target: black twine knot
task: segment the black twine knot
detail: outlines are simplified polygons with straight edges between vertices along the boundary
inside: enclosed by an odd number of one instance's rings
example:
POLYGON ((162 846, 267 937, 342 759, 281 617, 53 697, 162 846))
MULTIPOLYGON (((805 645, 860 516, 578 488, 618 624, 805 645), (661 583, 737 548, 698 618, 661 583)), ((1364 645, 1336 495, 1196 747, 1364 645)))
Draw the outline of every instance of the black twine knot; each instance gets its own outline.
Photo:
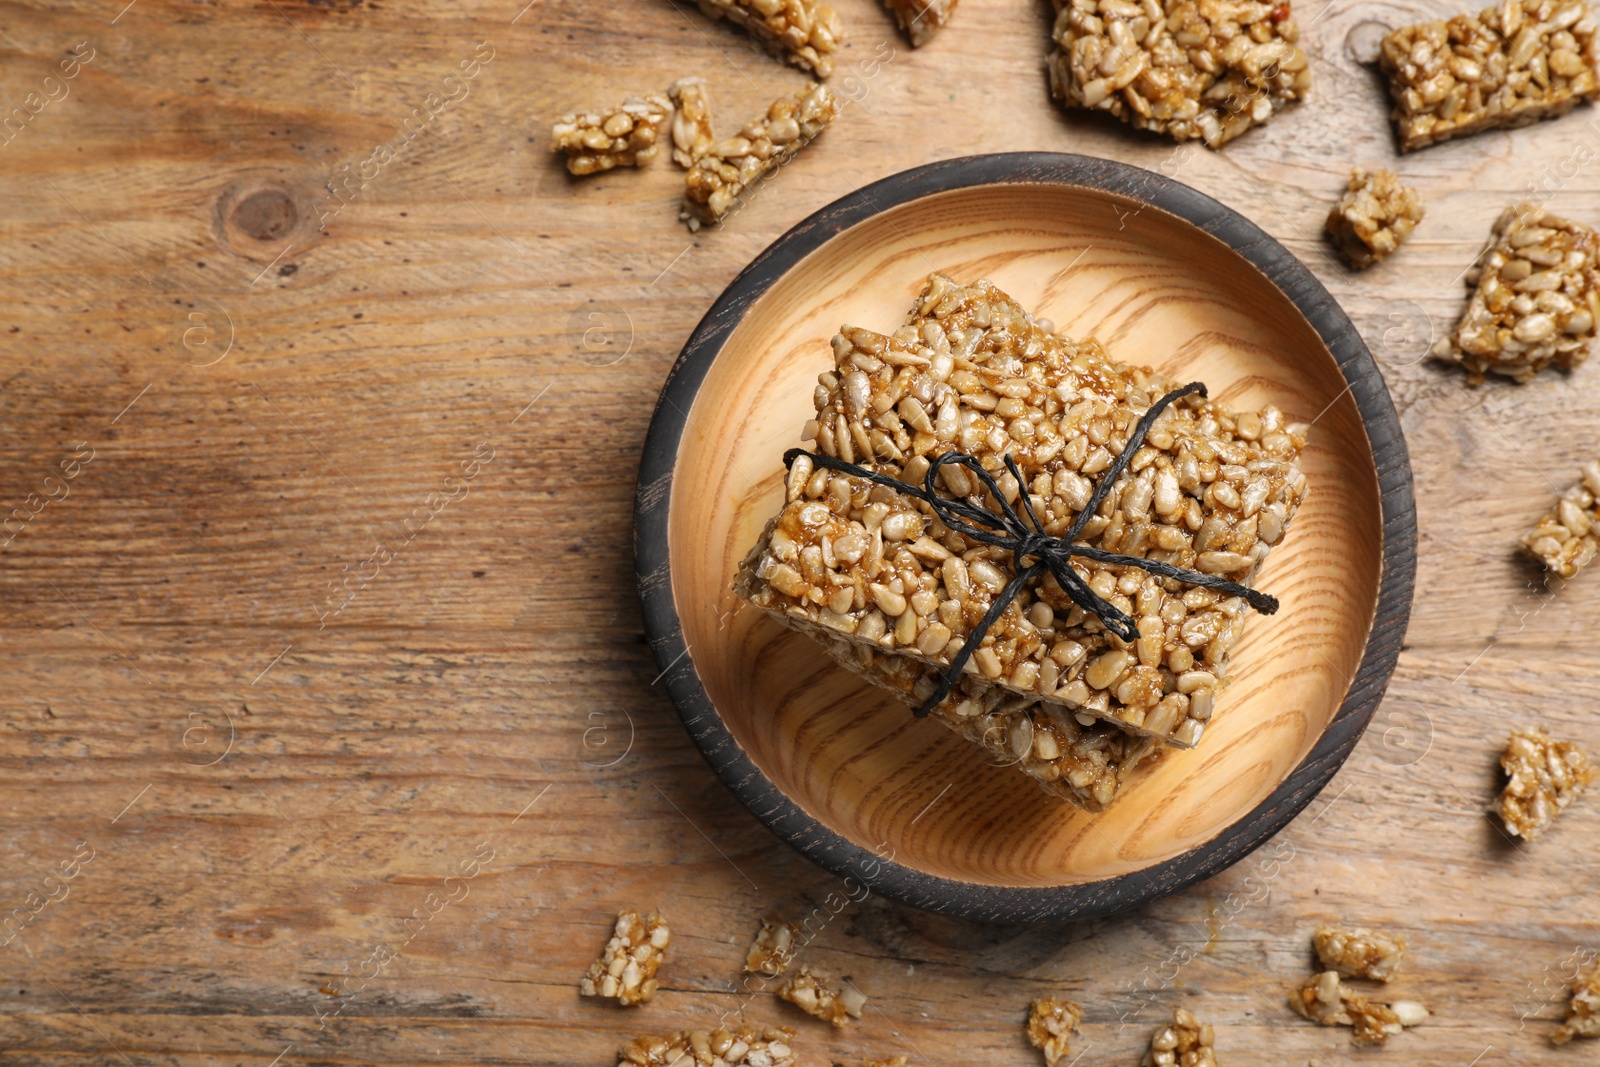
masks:
POLYGON ((859 477, 927 503, 944 525, 972 540, 1011 552, 1014 574, 954 657, 935 692, 914 713, 922 718, 946 698, 985 636, 1024 587, 1048 570, 1075 604, 1096 616, 1105 627, 1127 643, 1139 638, 1135 619, 1093 591, 1069 563, 1076 556, 1108 564, 1134 567, 1158 576, 1240 597, 1262 614, 1273 614, 1280 608, 1277 598, 1223 578, 1152 559, 1110 552, 1077 541, 1163 411, 1173 402, 1191 394, 1206 395, 1206 385, 1196 381, 1164 395, 1141 417, 1123 450, 1109 467, 1070 529, 1060 538, 1046 533, 1032 508, 1023 474, 1009 453, 1002 461, 1018 485, 1022 515, 1009 503, 996 480, 974 456, 954 449, 933 459, 920 487, 826 455, 795 447, 783 454, 786 468, 803 454, 824 468, 859 477), (946 465, 960 466, 978 478, 999 507, 994 511, 964 498, 940 496, 934 487, 937 474, 946 465))

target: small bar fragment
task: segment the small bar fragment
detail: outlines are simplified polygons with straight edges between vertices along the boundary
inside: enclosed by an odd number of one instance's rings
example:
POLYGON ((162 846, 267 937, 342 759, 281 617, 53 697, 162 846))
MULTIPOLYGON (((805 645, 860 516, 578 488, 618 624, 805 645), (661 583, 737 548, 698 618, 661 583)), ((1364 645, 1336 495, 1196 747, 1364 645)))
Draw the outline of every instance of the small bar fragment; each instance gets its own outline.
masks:
POLYGON ((693 233, 703 224, 721 222, 735 207, 748 188, 792 159, 799 151, 818 136, 841 112, 839 100, 825 87, 813 83, 795 96, 780 98, 771 105, 765 115, 745 125, 738 135, 715 141, 695 158, 687 176, 684 206, 680 215, 693 233))
POLYGON ((568 171, 577 176, 585 176, 610 170, 619 166, 641 166, 658 155, 660 129, 671 110, 670 102, 656 93, 644 97, 631 97, 610 111, 567 114, 552 127, 551 151, 566 154, 568 171))

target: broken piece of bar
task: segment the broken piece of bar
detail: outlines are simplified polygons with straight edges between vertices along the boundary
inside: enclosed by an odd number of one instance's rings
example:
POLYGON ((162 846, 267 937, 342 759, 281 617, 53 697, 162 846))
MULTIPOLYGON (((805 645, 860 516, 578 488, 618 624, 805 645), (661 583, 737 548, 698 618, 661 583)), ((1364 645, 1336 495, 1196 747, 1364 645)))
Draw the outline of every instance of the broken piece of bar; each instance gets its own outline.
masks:
POLYGON ((1053 997, 1042 997, 1032 1002, 1026 1028, 1026 1034, 1031 1044, 1040 1051, 1049 1067, 1054 1067, 1071 1052, 1068 1046, 1069 1035, 1079 1029, 1083 1015, 1082 1008, 1074 1002, 1053 997))
POLYGON ((1502 768, 1509 779, 1496 803, 1496 810, 1509 832, 1532 842, 1546 831, 1558 815, 1578 798, 1595 777, 1596 769, 1589 756, 1576 743, 1555 741, 1540 728, 1512 731, 1501 759, 1502 768))
POLYGON ((796 942, 801 929, 792 922, 773 915, 761 918, 758 932, 747 952, 744 968, 746 972, 761 974, 771 978, 778 977, 786 971, 797 949, 796 942))
POLYGON ((1176 1008, 1172 1023, 1161 1026, 1152 1035, 1149 1048, 1141 1062, 1141 1067, 1219 1067, 1214 1046, 1214 1030, 1211 1024, 1201 1024, 1194 1014, 1183 1008, 1176 1008))
POLYGON ((589 112, 568 114, 552 126, 550 150, 567 154, 567 169, 574 175, 585 176, 606 171, 618 166, 639 166, 652 160, 659 151, 659 132, 671 109, 669 102, 658 94, 650 94, 644 97, 630 97, 620 105, 604 113, 589 112))
POLYGON ((865 1056, 862 1061, 862 1067, 906 1067, 907 1057, 903 1055, 897 1055, 886 1058, 877 1059, 865 1056))
POLYGON ((914 47, 921 47, 934 37, 950 20, 960 0, 885 0, 885 4, 909 39, 914 47))
POLYGON ((618 913, 613 935, 607 943, 600 958, 593 962, 580 982, 580 995, 615 999, 620 1005, 633 1006, 650 1001, 657 988, 656 975, 670 940, 670 931, 665 920, 656 912, 643 919, 636 910, 629 909, 618 913))
POLYGON ((1287 4, 1246 0, 1146 0, 1055 0, 1054 49, 1048 63, 1052 95, 1071 106, 1107 111, 1133 127, 1162 133, 1180 142, 1199 138, 1215 149, 1307 95, 1311 83, 1307 58, 1297 44, 1297 31, 1287 4))
MULTIPOLYGON (((1162 745, 1111 723, 1092 719, 1086 724, 1064 708, 1018 694, 963 673, 949 697, 932 711, 931 718, 985 750, 998 766, 1018 765, 1046 792, 1094 814, 1104 810, 1123 787, 1134 769, 1162 752, 1162 745)), ((833 630, 795 621, 795 626, 818 640, 837 662, 915 707, 934 691, 942 672, 930 664, 846 640, 833 630)))
POLYGON ((1422 201, 1416 190, 1401 183, 1395 173, 1382 167, 1371 171, 1356 166, 1352 171, 1346 191, 1328 215, 1326 227, 1337 249, 1352 268, 1361 269, 1383 260, 1403 243, 1424 215, 1422 201))
POLYGON ((1317 956, 1325 967, 1345 977, 1372 979, 1387 982, 1393 977, 1404 955, 1406 946, 1404 936, 1393 937, 1364 927, 1338 927, 1322 926, 1314 933, 1313 942, 1317 956))
POLYGON ((795 1031, 780 1027, 756 1027, 742 1026, 735 1029, 689 1030, 651 1037, 636 1038, 620 1048, 617 1067, 793 1067, 797 1060, 790 1044, 795 1031))
POLYGON ((1305 1018, 1325 1026, 1352 1025, 1354 1041, 1359 1044, 1382 1044, 1392 1035, 1425 1022, 1429 1016, 1427 1009, 1417 1001, 1401 1000, 1388 1005, 1369 1000, 1342 984, 1338 971, 1330 970, 1314 976, 1289 998, 1292 1007, 1305 1018))
POLYGON ((1600 461, 1592 460, 1582 466, 1580 480, 1565 493, 1531 531, 1521 539, 1525 549, 1551 571, 1565 579, 1572 578, 1593 559, 1600 548, 1600 534, 1596 527, 1600 519, 1600 461))
POLYGON ((1600 313, 1600 239, 1594 229, 1552 214, 1532 203, 1509 206, 1494 224, 1490 244, 1466 276, 1466 283, 1476 288, 1455 331, 1438 339, 1431 353, 1438 359, 1463 365, 1470 384, 1481 384, 1487 371, 1523 383, 1549 364, 1568 371, 1582 365, 1588 356, 1600 313))
MULTIPOLYGON (((1094 342, 1075 343, 1042 331, 1016 303, 985 281, 965 289, 935 274, 906 326, 890 337, 847 326, 834 341, 837 369, 821 376, 815 399, 817 452, 920 486, 934 456, 958 449, 1000 473, 999 486, 1014 500, 1022 487, 1001 467, 1004 455, 1018 462, 1044 533, 1066 534, 1141 418, 1172 383, 1154 372, 1111 362, 1094 342)), ((808 476, 790 474, 790 499, 767 527, 736 581, 735 590, 788 625, 830 629, 855 643, 947 669, 1008 583, 1011 555, 946 527, 923 501, 817 465, 808 476)), ((1023 586, 990 627, 968 668, 980 679, 1069 710, 1082 724, 1099 718, 1185 748, 1200 740, 1246 610, 1244 598, 1080 556, 1073 560, 1087 588, 1136 622, 1136 640, 1124 640, 1072 600, 1052 576, 1023 586)), ((1306 488, 1297 461, 1305 436, 1274 408, 1236 414, 1193 394, 1171 404, 1154 423, 1127 474, 1112 484, 1077 539, 1100 553, 1121 553, 1246 584, 1285 529, 1306 488)), ((955 498, 988 499, 964 467, 941 469, 944 488, 955 498)))
POLYGON ((745 125, 738 135, 715 141, 696 158, 686 178, 685 202, 680 215, 694 232, 703 224, 722 221, 751 185, 788 162, 837 117, 841 109, 840 101, 825 87, 813 83, 798 94, 776 100, 764 116, 745 125))
POLYGON ((709 100, 704 79, 699 77, 685 77, 677 80, 669 87, 668 94, 675 109, 671 126, 674 162, 685 168, 691 168, 695 161, 708 150, 715 140, 710 114, 709 100))
POLYGON ((847 982, 842 990, 834 990, 831 986, 832 977, 822 972, 814 971, 807 965, 802 965, 775 991, 775 995, 814 1017, 828 1022, 836 1028, 844 1027, 848 1018, 859 1018, 867 999, 847 982))
POLYGON ((1600 963, 1596 963, 1587 972, 1579 974, 1574 983, 1572 996, 1568 1006, 1565 1021, 1551 1037, 1554 1044, 1564 1044, 1575 1037, 1600 1038, 1600 963))
POLYGON ((843 28, 839 17, 832 7, 817 0, 697 0, 700 11, 714 19, 724 19, 742 28, 763 45, 769 53, 825 78, 834 71, 834 54, 843 43, 843 28))
POLYGON ((1517 127, 1566 113, 1581 100, 1600 96, 1600 82, 1596 75, 1596 20, 1584 0, 1507 0, 1480 12, 1403 27, 1388 34, 1381 43, 1379 58, 1394 105, 1392 114, 1403 152, 1492 128, 1517 127))

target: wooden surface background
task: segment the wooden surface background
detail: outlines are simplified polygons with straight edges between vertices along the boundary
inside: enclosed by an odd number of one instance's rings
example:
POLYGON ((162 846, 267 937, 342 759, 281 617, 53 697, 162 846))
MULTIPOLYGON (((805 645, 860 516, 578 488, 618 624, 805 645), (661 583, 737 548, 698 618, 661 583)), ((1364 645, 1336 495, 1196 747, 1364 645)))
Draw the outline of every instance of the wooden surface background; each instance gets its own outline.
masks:
POLYGON ((607 1064, 620 1039, 737 1014, 796 1025, 807 1065, 896 1052, 925 1063, 1037 1063, 1018 1025, 1031 996, 1064 992, 1087 1006, 1085 1064, 1133 1064, 1152 1025, 1181 1002, 1216 1023, 1226 1063, 1589 1063, 1595 1047, 1549 1048, 1565 972, 1595 951, 1600 800, 1581 804, 1537 847, 1512 846, 1485 816, 1506 726, 1537 721, 1599 749, 1595 574, 1553 591, 1512 552, 1515 539, 1599 447, 1597 367, 1474 390, 1419 356, 1464 302, 1459 278, 1500 209, 1541 180, 1553 209, 1600 222, 1600 122, 1588 108, 1552 124, 1435 147, 1399 162, 1430 211, 1400 256, 1359 278, 1336 265, 1318 232, 1350 164, 1394 162, 1381 85, 1343 53, 1354 26, 1453 12, 1447 4, 1311 0, 1296 10, 1315 71, 1314 99, 1213 155, 1052 108, 1041 73, 1049 10, 1040 0, 968 0, 945 35, 914 54, 871 0, 837 0, 850 36, 833 86, 853 100, 838 123, 722 229, 690 237, 675 219, 682 176, 670 163, 574 182, 545 150, 545 128, 562 113, 701 73, 728 128, 804 80, 679 1, 484 0, 413 6, 357 0, 67 0, 45 4, 0 2, 0 228, 0 501, 16 520, 0 538, 0 912, 11 916, 0 988, 0 1062, 48 1064, 607 1064), (839 908, 836 881, 777 842, 714 780, 660 692, 633 595, 629 516, 637 456, 659 384, 697 318, 740 267, 784 229, 846 190, 925 160, 1003 149, 1069 149, 1161 168, 1244 211, 1308 262, 1365 330, 1402 409, 1416 469, 1422 537, 1419 592, 1408 648, 1376 726, 1325 795, 1259 855, 1207 884, 1119 919, 1075 927, 977 927, 869 898, 839 908), (1403 930, 1414 949, 1399 988, 1434 1008, 1434 1022, 1374 1054, 1287 1014, 1284 994, 1309 971, 1310 928, 1336 918, 1403 930), (758 914, 773 907, 822 928, 805 955, 869 993, 867 1019, 837 1034, 740 985, 739 961, 758 914), (621 905, 661 906, 676 931, 658 1000, 636 1011, 579 1001, 574 986, 621 905), (400 125, 433 92, 434 116, 400 125), (443 80, 476 57, 475 78, 443 80))

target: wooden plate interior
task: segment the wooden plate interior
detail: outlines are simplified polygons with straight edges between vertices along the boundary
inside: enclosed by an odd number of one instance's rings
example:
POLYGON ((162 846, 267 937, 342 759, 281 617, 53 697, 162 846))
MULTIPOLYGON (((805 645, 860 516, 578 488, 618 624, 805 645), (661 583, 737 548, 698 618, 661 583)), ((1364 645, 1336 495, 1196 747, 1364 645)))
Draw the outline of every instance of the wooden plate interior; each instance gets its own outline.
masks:
POLYGON ((926 874, 987 886, 1038 887, 1078 884, 1129 874, 1208 842, 1269 796, 1310 749, 1336 712, 1361 659, 1374 616, 1381 570, 1382 522, 1372 449, 1344 379, 1327 347, 1289 298, 1229 247, 1175 215, 1106 192, 1071 186, 1006 184, 959 189, 902 204, 844 231, 792 267, 753 304, 729 337, 695 398, 677 460, 669 518, 673 597, 697 674, 732 735, 763 773, 812 817, 851 842, 926 874), (1315 423, 1304 461, 1310 495, 1264 568, 1260 584, 1283 601, 1278 616, 1252 618, 1232 660, 1232 683, 1217 699, 1217 716, 1198 750, 1170 753, 1140 772, 1109 811, 1092 817, 1042 793, 1017 769, 991 765, 981 751, 830 663, 814 646, 736 599, 728 588, 738 564, 781 499, 781 454, 799 441, 818 374, 832 367, 829 339, 843 323, 887 332, 899 325, 932 270, 966 282, 985 276, 1071 337, 1095 336, 1120 360, 1155 366, 1178 380, 1204 380, 1214 396, 1239 409, 1275 403, 1294 419, 1315 423))

